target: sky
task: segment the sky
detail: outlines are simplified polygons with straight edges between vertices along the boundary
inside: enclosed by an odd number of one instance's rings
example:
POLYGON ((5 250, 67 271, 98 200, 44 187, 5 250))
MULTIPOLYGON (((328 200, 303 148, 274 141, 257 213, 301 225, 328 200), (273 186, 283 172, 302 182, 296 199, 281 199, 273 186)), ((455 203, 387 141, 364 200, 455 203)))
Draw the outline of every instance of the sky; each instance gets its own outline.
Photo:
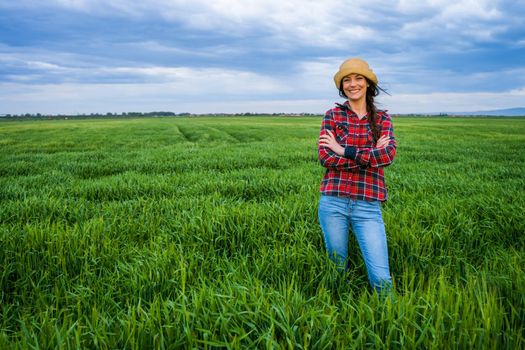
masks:
POLYGON ((464 112, 519 107, 525 107, 525 1, 471 0, 365 0, 346 1, 340 0, 188 0, 0 0, 0 114, 75 114, 167 111, 180 113, 323 113, 341 100, 332 78, 345 58, 358 57, 366 60, 379 78, 379 85, 389 93, 377 96, 378 107, 393 113, 431 113, 464 112))

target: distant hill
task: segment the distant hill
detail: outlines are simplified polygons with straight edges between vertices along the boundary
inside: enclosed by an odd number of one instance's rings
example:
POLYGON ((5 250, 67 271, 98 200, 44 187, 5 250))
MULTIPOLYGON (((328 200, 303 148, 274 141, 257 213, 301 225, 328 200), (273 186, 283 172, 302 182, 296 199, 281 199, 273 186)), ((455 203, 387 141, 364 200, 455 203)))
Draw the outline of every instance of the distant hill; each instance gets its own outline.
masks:
POLYGON ((472 115, 495 116, 525 116, 525 107, 516 107, 518 108, 513 108, 493 110, 480 111, 468 112, 456 112, 448 113, 446 114, 453 115, 472 115))

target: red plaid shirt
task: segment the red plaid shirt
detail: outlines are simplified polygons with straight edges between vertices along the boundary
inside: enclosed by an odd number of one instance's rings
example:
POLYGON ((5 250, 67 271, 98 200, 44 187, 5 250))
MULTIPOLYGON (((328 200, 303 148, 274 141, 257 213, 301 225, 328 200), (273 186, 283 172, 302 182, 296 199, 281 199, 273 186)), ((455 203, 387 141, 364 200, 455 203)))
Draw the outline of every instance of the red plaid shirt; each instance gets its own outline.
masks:
POLYGON ((355 160, 339 156, 327 147, 318 147, 318 155, 321 165, 327 169, 320 186, 320 193, 327 195, 349 197, 354 199, 386 201, 387 193, 383 167, 390 165, 395 157, 397 144, 395 140, 391 118, 385 111, 378 111, 376 122, 382 136, 387 134, 390 138, 389 144, 383 148, 376 148, 371 129, 367 118, 360 119, 351 109, 347 100, 344 104, 328 110, 325 115, 321 127, 321 135, 327 130, 331 130, 334 134, 338 143, 344 147, 353 146, 357 151, 355 160))

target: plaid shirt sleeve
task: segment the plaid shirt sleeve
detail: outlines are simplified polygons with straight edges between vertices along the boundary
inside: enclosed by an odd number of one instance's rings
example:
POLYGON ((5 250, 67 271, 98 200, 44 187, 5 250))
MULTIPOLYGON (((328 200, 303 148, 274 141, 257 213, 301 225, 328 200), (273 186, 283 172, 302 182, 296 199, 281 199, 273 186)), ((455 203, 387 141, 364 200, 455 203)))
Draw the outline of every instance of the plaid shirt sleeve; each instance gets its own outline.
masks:
MULTIPOLYGON (((343 170, 348 170, 358 168, 361 166, 356 161, 339 156, 329 148, 324 146, 318 146, 318 157, 321 165, 326 168, 330 169, 343 170)), ((335 132, 335 125, 332 111, 330 110, 326 112, 326 113, 323 119, 321 127, 320 136, 324 134, 328 130, 335 132)))
POLYGON ((395 139, 391 117, 385 113, 378 114, 381 119, 379 125, 382 131, 381 136, 387 135, 390 139, 390 140, 387 146, 383 148, 362 148, 357 151, 355 161, 363 167, 371 167, 375 168, 389 166, 393 161, 396 153, 397 143, 395 139))

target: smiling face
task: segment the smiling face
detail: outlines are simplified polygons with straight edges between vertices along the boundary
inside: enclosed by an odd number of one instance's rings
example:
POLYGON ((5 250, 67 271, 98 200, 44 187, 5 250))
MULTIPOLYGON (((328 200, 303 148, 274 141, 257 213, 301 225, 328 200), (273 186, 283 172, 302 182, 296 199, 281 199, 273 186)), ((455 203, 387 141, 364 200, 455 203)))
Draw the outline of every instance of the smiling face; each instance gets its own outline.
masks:
POLYGON ((359 74, 350 74, 342 79, 342 87, 345 94, 349 100, 356 102, 366 98, 367 85, 368 85, 367 81, 365 77, 359 74))

